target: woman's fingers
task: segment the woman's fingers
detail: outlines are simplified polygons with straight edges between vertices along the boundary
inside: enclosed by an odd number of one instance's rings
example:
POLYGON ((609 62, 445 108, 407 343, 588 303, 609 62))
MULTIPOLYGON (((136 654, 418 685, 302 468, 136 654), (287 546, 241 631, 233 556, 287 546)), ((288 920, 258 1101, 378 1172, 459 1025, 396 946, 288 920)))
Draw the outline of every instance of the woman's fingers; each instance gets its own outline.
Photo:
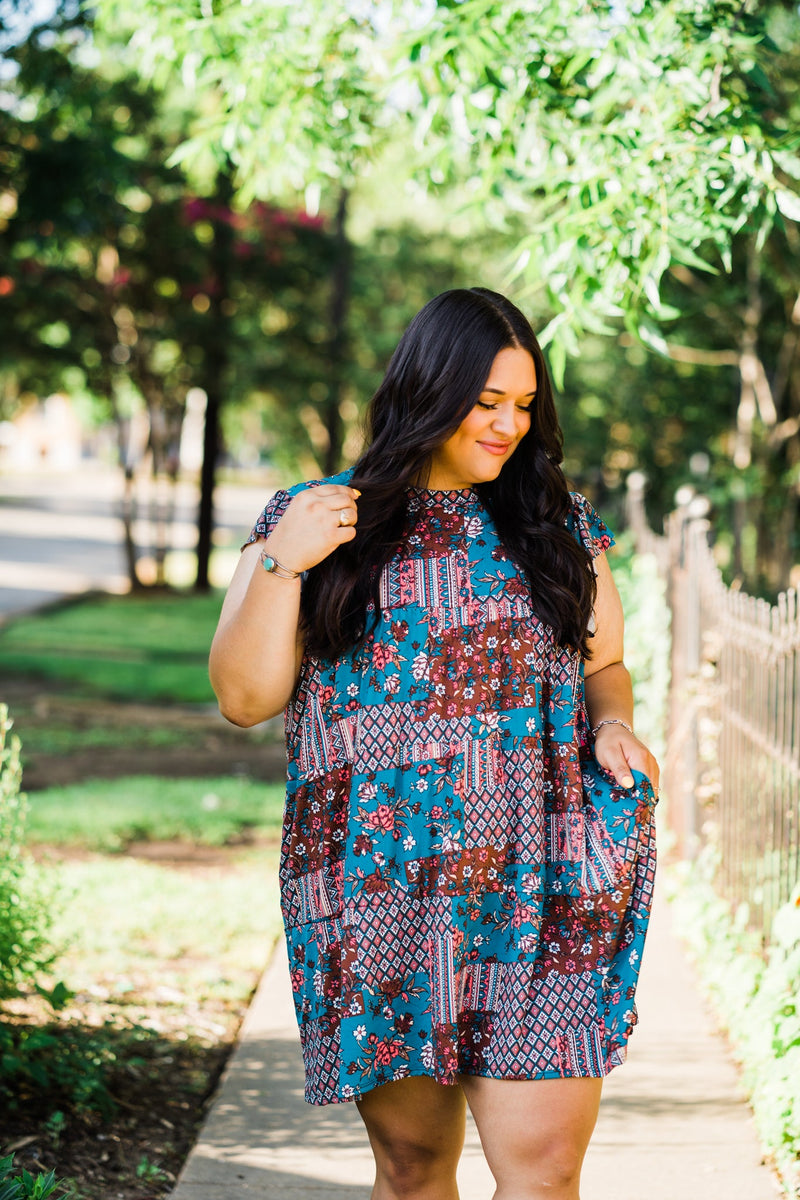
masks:
POLYGON ((656 760, 644 744, 639 739, 625 731, 618 733, 611 727, 606 727, 598 732, 595 743, 595 755, 599 764, 612 773, 619 784, 625 788, 632 788, 635 782, 632 771, 637 770, 648 777, 657 793, 659 781, 659 769, 656 760))
MULTIPOLYGON (((354 489, 342 488, 330 495, 322 498, 335 522, 334 529, 345 529, 354 527, 357 523, 358 518, 357 497, 361 494, 354 489)), ((341 540, 352 540, 349 536, 341 540)))
POLYGON ((341 485, 323 485, 318 488, 309 488, 300 493, 296 499, 302 498, 309 511, 313 511, 319 508, 334 517, 336 527, 342 527, 355 524, 357 520, 357 500, 361 494, 358 490, 341 485))
POLYGON ((282 562, 281 553, 288 555, 287 564, 300 571, 304 571, 322 561, 340 545, 355 539, 358 516, 357 501, 360 491, 343 485, 323 485, 304 489, 293 498, 269 539, 270 546, 274 548, 277 558, 282 562))

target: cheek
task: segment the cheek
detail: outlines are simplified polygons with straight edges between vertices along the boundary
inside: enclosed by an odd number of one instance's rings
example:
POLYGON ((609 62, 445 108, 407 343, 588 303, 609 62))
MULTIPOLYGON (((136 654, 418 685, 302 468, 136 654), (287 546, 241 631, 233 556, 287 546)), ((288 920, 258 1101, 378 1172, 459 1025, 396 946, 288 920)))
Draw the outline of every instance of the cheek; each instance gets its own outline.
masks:
POLYGON ((490 426, 491 422, 487 420, 487 414, 479 409, 475 408, 464 420, 459 428, 458 433, 465 441, 475 441, 486 435, 487 430, 490 426))

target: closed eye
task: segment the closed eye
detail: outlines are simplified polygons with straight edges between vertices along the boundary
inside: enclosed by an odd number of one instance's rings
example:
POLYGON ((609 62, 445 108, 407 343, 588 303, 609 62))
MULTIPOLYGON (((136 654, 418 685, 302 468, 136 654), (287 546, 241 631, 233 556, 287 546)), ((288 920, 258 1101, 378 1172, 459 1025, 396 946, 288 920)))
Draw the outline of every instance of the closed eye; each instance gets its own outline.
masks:
MULTIPOLYGON (((479 400, 476 402, 477 406, 485 410, 493 411, 497 409, 498 405, 496 403, 486 402, 479 400)), ((532 403, 516 405, 517 411, 528 413, 532 412, 534 405, 532 401, 532 403)))

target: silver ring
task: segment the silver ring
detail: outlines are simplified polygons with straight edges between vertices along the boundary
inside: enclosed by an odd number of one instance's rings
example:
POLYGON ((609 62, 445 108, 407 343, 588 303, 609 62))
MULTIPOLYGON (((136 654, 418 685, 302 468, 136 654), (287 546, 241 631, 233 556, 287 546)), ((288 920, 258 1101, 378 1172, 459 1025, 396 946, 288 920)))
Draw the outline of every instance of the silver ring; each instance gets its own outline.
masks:
POLYGON ((347 509, 342 509, 339 513, 338 525, 341 527, 348 526, 350 522, 349 521, 349 513, 347 509))

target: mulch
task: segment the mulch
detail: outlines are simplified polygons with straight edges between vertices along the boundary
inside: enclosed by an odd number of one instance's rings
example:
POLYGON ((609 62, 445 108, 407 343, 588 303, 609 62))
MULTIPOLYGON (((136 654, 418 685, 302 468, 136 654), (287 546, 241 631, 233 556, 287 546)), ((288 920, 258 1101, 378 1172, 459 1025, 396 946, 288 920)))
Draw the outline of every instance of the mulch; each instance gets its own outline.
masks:
POLYGON ((118 1111, 108 1120, 96 1114, 76 1112, 66 1104, 59 1109, 38 1108, 34 1101, 25 1103, 23 1111, 3 1115, 2 1154, 14 1153, 15 1166, 35 1173, 55 1169, 58 1178, 73 1183, 75 1200, 161 1200, 171 1192, 180 1170, 193 1145, 218 1080, 234 1042, 234 1026, 226 1038, 213 1045, 203 1046, 157 1038, 136 1050, 135 1062, 109 1080, 118 1111), (54 1110, 62 1119, 53 1119, 54 1110))

